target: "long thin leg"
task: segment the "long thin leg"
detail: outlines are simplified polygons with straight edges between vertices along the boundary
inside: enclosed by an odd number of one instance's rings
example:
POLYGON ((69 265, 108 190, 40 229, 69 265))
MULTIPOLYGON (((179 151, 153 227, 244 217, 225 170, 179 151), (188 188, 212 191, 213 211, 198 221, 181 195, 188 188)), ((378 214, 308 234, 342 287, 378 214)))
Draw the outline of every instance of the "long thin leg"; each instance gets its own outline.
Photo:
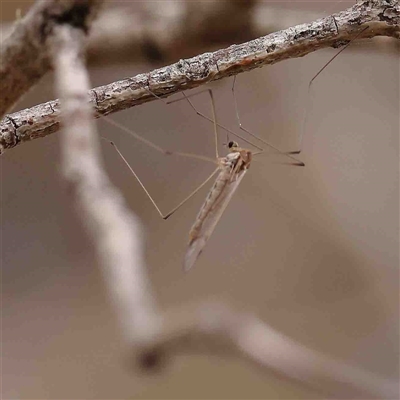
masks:
MULTIPOLYGON (((268 146, 272 148, 277 152, 282 155, 291 159, 290 165, 300 166, 304 166, 304 163, 297 159, 273 146, 256 135, 245 129, 240 125, 239 125, 242 130, 264 143, 268 146)), ((196 109, 196 108, 189 98, 190 97, 197 95, 205 91, 209 92, 212 102, 213 100, 212 89, 208 89, 188 96, 184 93, 182 93, 184 97, 172 101, 168 104, 186 99, 194 111, 200 116, 213 123, 213 120, 208 117, 196 109)), ((217 125, 229 132, 238 137, 244 141, 260 150, 252 154, 255 155, 263 153, 263 149, 252 142, 248 140, 227 128, 217 123, 217 125)))
MULTIPOLYGON (((218 135, 216 117, 215 104, 211 93, 213 121, 214 123, 214 132, 215 144, 216 160, 212 159, 208 157, 191 153, 178 152, 174 152, 161 148, 161 147, 137 134, 123 125, 109 118, 104 118, 105 121, 131 135, 140 141, 146 144, 150 147, 166 155, 174 155, 193 158, 214 163, 215 164, 219 158, 218 149, 218 135)), ((102 138, 110 143, 115 149, 136 179, 154 206, 161 217, 165 220, 168 218, 190 199, 203 187, 209 182, 214 175, 221 169, 218 166, 209 177, 167 214, 163 214, 150 194, 140 179, 121 152, 115 143, 105 138, 102 138)), ((153 96, 165 102, 165 100, 154 94, 150 89, 146 88, 153 96)))
POLYGON ((165 220, 168 218, 190 199, 202 188, 207 184, 220 168, 218 167, 214 170, 210 176, 193 191, 175 207, 170 211, 164 215, 140 179, 128 162, 114 142, 110 141, 104 138, 103 139, 108 141, 115 149, 136 179, 152 203, 161 217, 165 220))
MULTIPOLYGON (((167 103, 170 104, 176 102, 181 101, 185 99, 187 100, 191 107, 196 113, 196 114, 205 119, 213 123, 213 120, 204 114, 199 111, 198 110, 194 105, 192 101, 190 101, 190 97, 196 96, 204 92, 208 92, 210 96, 211 99, 212 97, 212 90, 210 89, 204 89, 206 90, 202 91, 189 95, 186 95, 183 91, 182 93, 183 97, 179 99, 173 100, 167 103)), ((245 142, 256 148, 261 151, 263 150, 262 148, 256 145, 252 142, 242 136, 238 134, 226 127, 218 123, 217 122, 217 126, 223 129, 229 133, 239 138, 245 142)))
MULTIPOLYGON (((196 113, 196 114, 209 121, 213 123, 213 120, 204 114, 197 110, 193 103, 189 98, 200 94, 207 91, 213 102, 213 95, 211 89, 207 89, 190 95, 187 95, 182 91, 183 98, 173 100, 166 103, 169 104, 186 99, 191 107, 196 113)), ((277 152, 291 159, 292 161, 290 165, 300 166, 304 166, 304 163, 288 154, 282 151, 265 141, 261 138, 256 135, 245 129, 240 125, 239 125, 241 129, 250 135, 264 143, 268 146, 272 148, 277 152)), ((234 132, 228 128, 218 123, 215 124, 228 132, 244 141, 259 150, 252 155, 263 154, 263 149, 252 142, 248 140, 242 136, 234 132)))
POLYGON ((212 107, 213 123, 214 127, 214 131, 215 147, 216 159, 220 158, 219 157, 218 148, 218 129, 216 116, 216 112, 214 99, 212 91, 209 92, 210 95, 212 107))
POLYGON ((114 126, 129 134, 138 140, 146 144, 150 147, 166 155, 173 155, 185 157, 202 160, 208 162, 215 164, 216 160, 208 157, 191 153, 178 152, 167 150, 144 138, 138 134, 127 128, 123 125, 115 121, 109 117, 103 117, 101 119, 114 126))
MULTIPOLYGON (((299 142, 299 149, 295 151, 285 152, 282 151, 263 139, 254 134, 243 126, 240 119, 238 105, 235 92, 235 88, 236 80, 237 76, 235 76, 233 81, 232 90, 233 95, 236 114, 236 118, 240 129, 252 136, 276 151, 281 154, 286 155, 291 158, 298 163, 298 160, 290 155, 295 154, 300 154, 302 150, 303 140, 308 116, 310 109, 310 101, 312 85, 317 78, 334 60, 342 52, 368 28, 367 26, 365 29, 358 33, 358 35, 337 52, 314 76, 310 81, 308 86, 307 97, 307 105, 305 111, 300 135, 299 142)), ((253 155, 259 154, 258 152, 253 155)), ((302 164, 300 161, 300 166, 302 164)))
MULTIPOLYGON (((210 89, 206 89, 209 94, 211 102, 212 108, 212 113, 213 117, 212 119, 206 118, 213 123, 214 127, 215 148, 216 157, 217 159, 219 158, 218 147, 218 124, 216 119, 216 115, 215 104, 212 90, 210 89)), ((196 112, 196 113, 200 115, 187 95, 183 92, 181 93, 191 106, 196 112)), ((180 99, 178 100, 184 100, 182 99, 184 98, 180 99)))
MULTIPOLYGON (((205 90, 197 93, 195 94, 199 94, 207 90, 210 96, 212 108, 212 113, 213 119, 204 116, 206 119, 213 123, 214 127, 215 147, 215 151, 216 159, 220 158, 219 157, 218 148, 218 126, 220 126, 217 122, 215 104, 213 96, 211 89, 207 89, 205 90)), ((181 100, 186 99, 193 109, 198 113, 191 101, 189 99, 190 96, 187 96, 183 91, 182 93, 184 97, 183 98, 171 101, 166 101, 162 98, 154 93, 148 88, 145 89, 151 94, 158 99, 162 101, 167 105, 168 105, 181 100)))
POLYGON ((338 56, 345 50, 349 47, 351 43, 359 37, 364 31, 368 29, 368 26, 361 31, 350 41, 343 47, 325 64, 318 71, 309 82, 307 92, 307 104, 304 112, 304 116, 300 135, 299 142, 299 150, 290 153, 293 154, 299 154, 302 150, 303 143, 305 131, 307 124, 308 117, 310 110, 312 90, 313 85, 315 81, 319 76, 338 56))
MULTIPOLYGON (((296 158, 290 155, 292 153, 285 152, 281 150, 267 141, 260 137, 256 135, 247 129, 243 127, 243 126, 240 119, 238 105, 235 90, 236 79, 236 75, 235 75, 233 80, 232 89, 232 93, 234 101, 235 110, 236 116, 237 121, 240 129, 263 143, 270 148, 271 148, 278 153, 292 160, 291 164, 289 165, 304 166, 304 163, 299 160, 296 158)), ((261 153, 259 152, 255 153, 254 154, 254 155, 259 154, 261 153)))
MULTIPOLYGON (((206 89, 193 94, 187 95, 183 92, 182 93, 183 97, 174 100, 168 101, 158 96, 150 91, 150 89, 146 88, 149 92, 162 101, 168 105, 183 100, 187 100, 191 107, 196 113, 196 114, 214 124, 214 120, 197 110, 193 103, 189 100, 191 97, 199 95, 207 91, 211 97, 212 89, 206 89)), ((264 149, 256 145, 247 139, 219 123, 215 122, 218 127, 235 136, 254 147, 261 151, 264 149)))

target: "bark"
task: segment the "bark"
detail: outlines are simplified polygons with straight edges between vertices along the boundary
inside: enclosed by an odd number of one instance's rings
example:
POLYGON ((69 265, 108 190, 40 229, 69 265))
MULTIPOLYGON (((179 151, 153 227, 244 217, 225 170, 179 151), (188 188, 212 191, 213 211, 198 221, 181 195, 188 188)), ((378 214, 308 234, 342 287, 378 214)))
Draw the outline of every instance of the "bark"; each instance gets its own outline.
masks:
POLYGON ((53 29, 61 24, 71 23, 75 26, 80 26, 86 33, 100 5, 100 0, 41 0, 34 5, 26 16, 15 25, 12 32, 0 47, 0 94, 0 116, 4 115, 16 102, 50 70, 51 66, 47 45, 48 38, 52 36, 53 29))
MULTIPOLYGON (((164 97, 220 79, 254 69, 269 64, 273 64, 286 59, 300 57, 322 48, 343 46, 351 41, 379 36, 400 38, 400 6, 397 0, 382 1, 378 0, 363 0, 346 10, 308 24, 299 25, 239 45, 235 45, 212 53, 206 53, 150 72, 92 89, 90 93, 90 101, 95 107, 97 117, 129 108, 156 99, 155 96, 164 97)), ((0 153, 21 143, 51 134, 59 129, 59 101, 55 100, 6 116, 0 124, 0 153)))

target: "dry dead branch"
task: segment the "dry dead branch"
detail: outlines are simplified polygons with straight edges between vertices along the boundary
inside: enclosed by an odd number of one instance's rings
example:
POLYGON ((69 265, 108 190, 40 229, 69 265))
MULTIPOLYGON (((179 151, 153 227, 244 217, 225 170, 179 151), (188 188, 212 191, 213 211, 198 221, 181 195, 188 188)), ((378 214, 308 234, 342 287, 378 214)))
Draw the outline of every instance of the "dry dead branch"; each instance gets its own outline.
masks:
POLYGON ((105 281, 111 292, 111 297, 114 301, 126 336, 132 338, 146 338, 155 331, 156 317, 149 285, 144 271, 144 261, 141 229, 138 220, 128 209, 122 196, 109 180, 103 169, 92 108, 87 99, 87 91, 89 87, 89 81, 83 60, 82 44, 84 37, 82 30, 68 25, 61 25, 54 30, 51 46, 54 60, 57 90, 60 95, 61 111, 64 127, 61 131, 62 167, 64 175, 76 200, 97 252, 104 271, 105 281))
MULTIPOLYGON (((177 59, 190 57, 214 48, 224 47, 233 42, 244 42, 299 23, 306 17, 310 20, 319 18, 300 10, 296 11, 283 8, 275 8, 268 3, 253 0, 244 2, 214 0, 203 2, 165 0, 161 2, 122 2, 105 4, 98 16, 88 37, 87 60, 89 64, 100 64, 132 62, 170 63, 177 59)), ((1 28, 0 47, 12 29, 12 24, 6 24, 1 28)))
MULTIPOLYGON (((207 53, 152 71, 90 90, 90 100, 95 107, 97 117, 125 109, 155 99, 148 89, 159 96, 168 96, 184 90, 200 86, 212 81, 250 70, 264 65, 271 64, 290 58, 300 57, 316 50, 331 46, 339 47, 352 40, 382 36, 400 38, 400 6, 398 1, 362 0, 349 9, 308 24, 303 24, 244 43, 211 53, 207 53)), ((24 142, 48 135, 59 129, 59 101, 55 100, 5 116, 0 125, 0 152, 24 142)))
POLYGON ((294 380, 317 391, 322 396, 364 398, 378 397, 396 398, 397 384, 309 349, 273 329, 254 315, 236 310, 226 304, 216 301, 208 301, 203 303, 188 305, 171 310, 163 315, 162 329, 148 348, 141 349, 139 360, 144 368, 157 366, 161 362, 180 352, 185 354, 208 353, 217 357, 231 358, 236 357, 249 363, 267 373, 273 372, 285 378, 294 380))
MULTIPOLYGON (((293 10, 263 1, 255 1, 237 2, 229 0, 213 0, 202 2, 165 0, 161 2, 122 2, 105 4, 94 23, 88 38, 87 61, 90 65, 103 65, 130 62, 143 62, 165 64, 181 58, 187 58, 214 49, 224 47, 228 44, 245 42, 297 24, 307 20, 315 20, 322 16, 302 10, 293 10)), ((12 24, 4 24, 0 29, 0 47, 12 29, 12 24)))

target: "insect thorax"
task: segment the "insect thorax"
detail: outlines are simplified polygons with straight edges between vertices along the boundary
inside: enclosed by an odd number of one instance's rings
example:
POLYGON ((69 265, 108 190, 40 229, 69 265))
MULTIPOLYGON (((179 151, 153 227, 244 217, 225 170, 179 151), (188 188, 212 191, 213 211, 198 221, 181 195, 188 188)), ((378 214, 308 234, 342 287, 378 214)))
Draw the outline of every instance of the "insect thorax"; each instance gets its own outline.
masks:
POLYGON ((252 153, 250 150, 238 148, 232 151, 224 157, 219 158, 219 164, 224 167, 230 168, 231 169, 235 169, 235 166, 237 171, 241 170, 245 170, 249 168, 251 163, 252 157, 252 153))

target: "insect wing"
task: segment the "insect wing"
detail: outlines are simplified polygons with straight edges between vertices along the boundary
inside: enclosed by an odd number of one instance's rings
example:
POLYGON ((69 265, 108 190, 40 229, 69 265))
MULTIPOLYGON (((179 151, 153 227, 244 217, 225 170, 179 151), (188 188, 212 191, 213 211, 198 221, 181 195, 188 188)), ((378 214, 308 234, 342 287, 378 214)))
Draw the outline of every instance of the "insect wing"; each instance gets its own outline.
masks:
MULTIPOLYGON (((205 216, 201 223, 201 227, 194 238, 191 240, 186 253, 184 261, 184 270, 188 271, 194 264, 204 248, 209 238, 213 232, 219 220, 239 185, 247 170, 245 168, 234 175, 237 175, 226 184, 220 194, 216 198, 214 204, 211 205, 210 210, 205 216)), ((223 170, 217 178, 215 186, 220 178, 225 172, 223 170)), ((194 225, 195 227, 198 221, 196 221, 194 225)))

